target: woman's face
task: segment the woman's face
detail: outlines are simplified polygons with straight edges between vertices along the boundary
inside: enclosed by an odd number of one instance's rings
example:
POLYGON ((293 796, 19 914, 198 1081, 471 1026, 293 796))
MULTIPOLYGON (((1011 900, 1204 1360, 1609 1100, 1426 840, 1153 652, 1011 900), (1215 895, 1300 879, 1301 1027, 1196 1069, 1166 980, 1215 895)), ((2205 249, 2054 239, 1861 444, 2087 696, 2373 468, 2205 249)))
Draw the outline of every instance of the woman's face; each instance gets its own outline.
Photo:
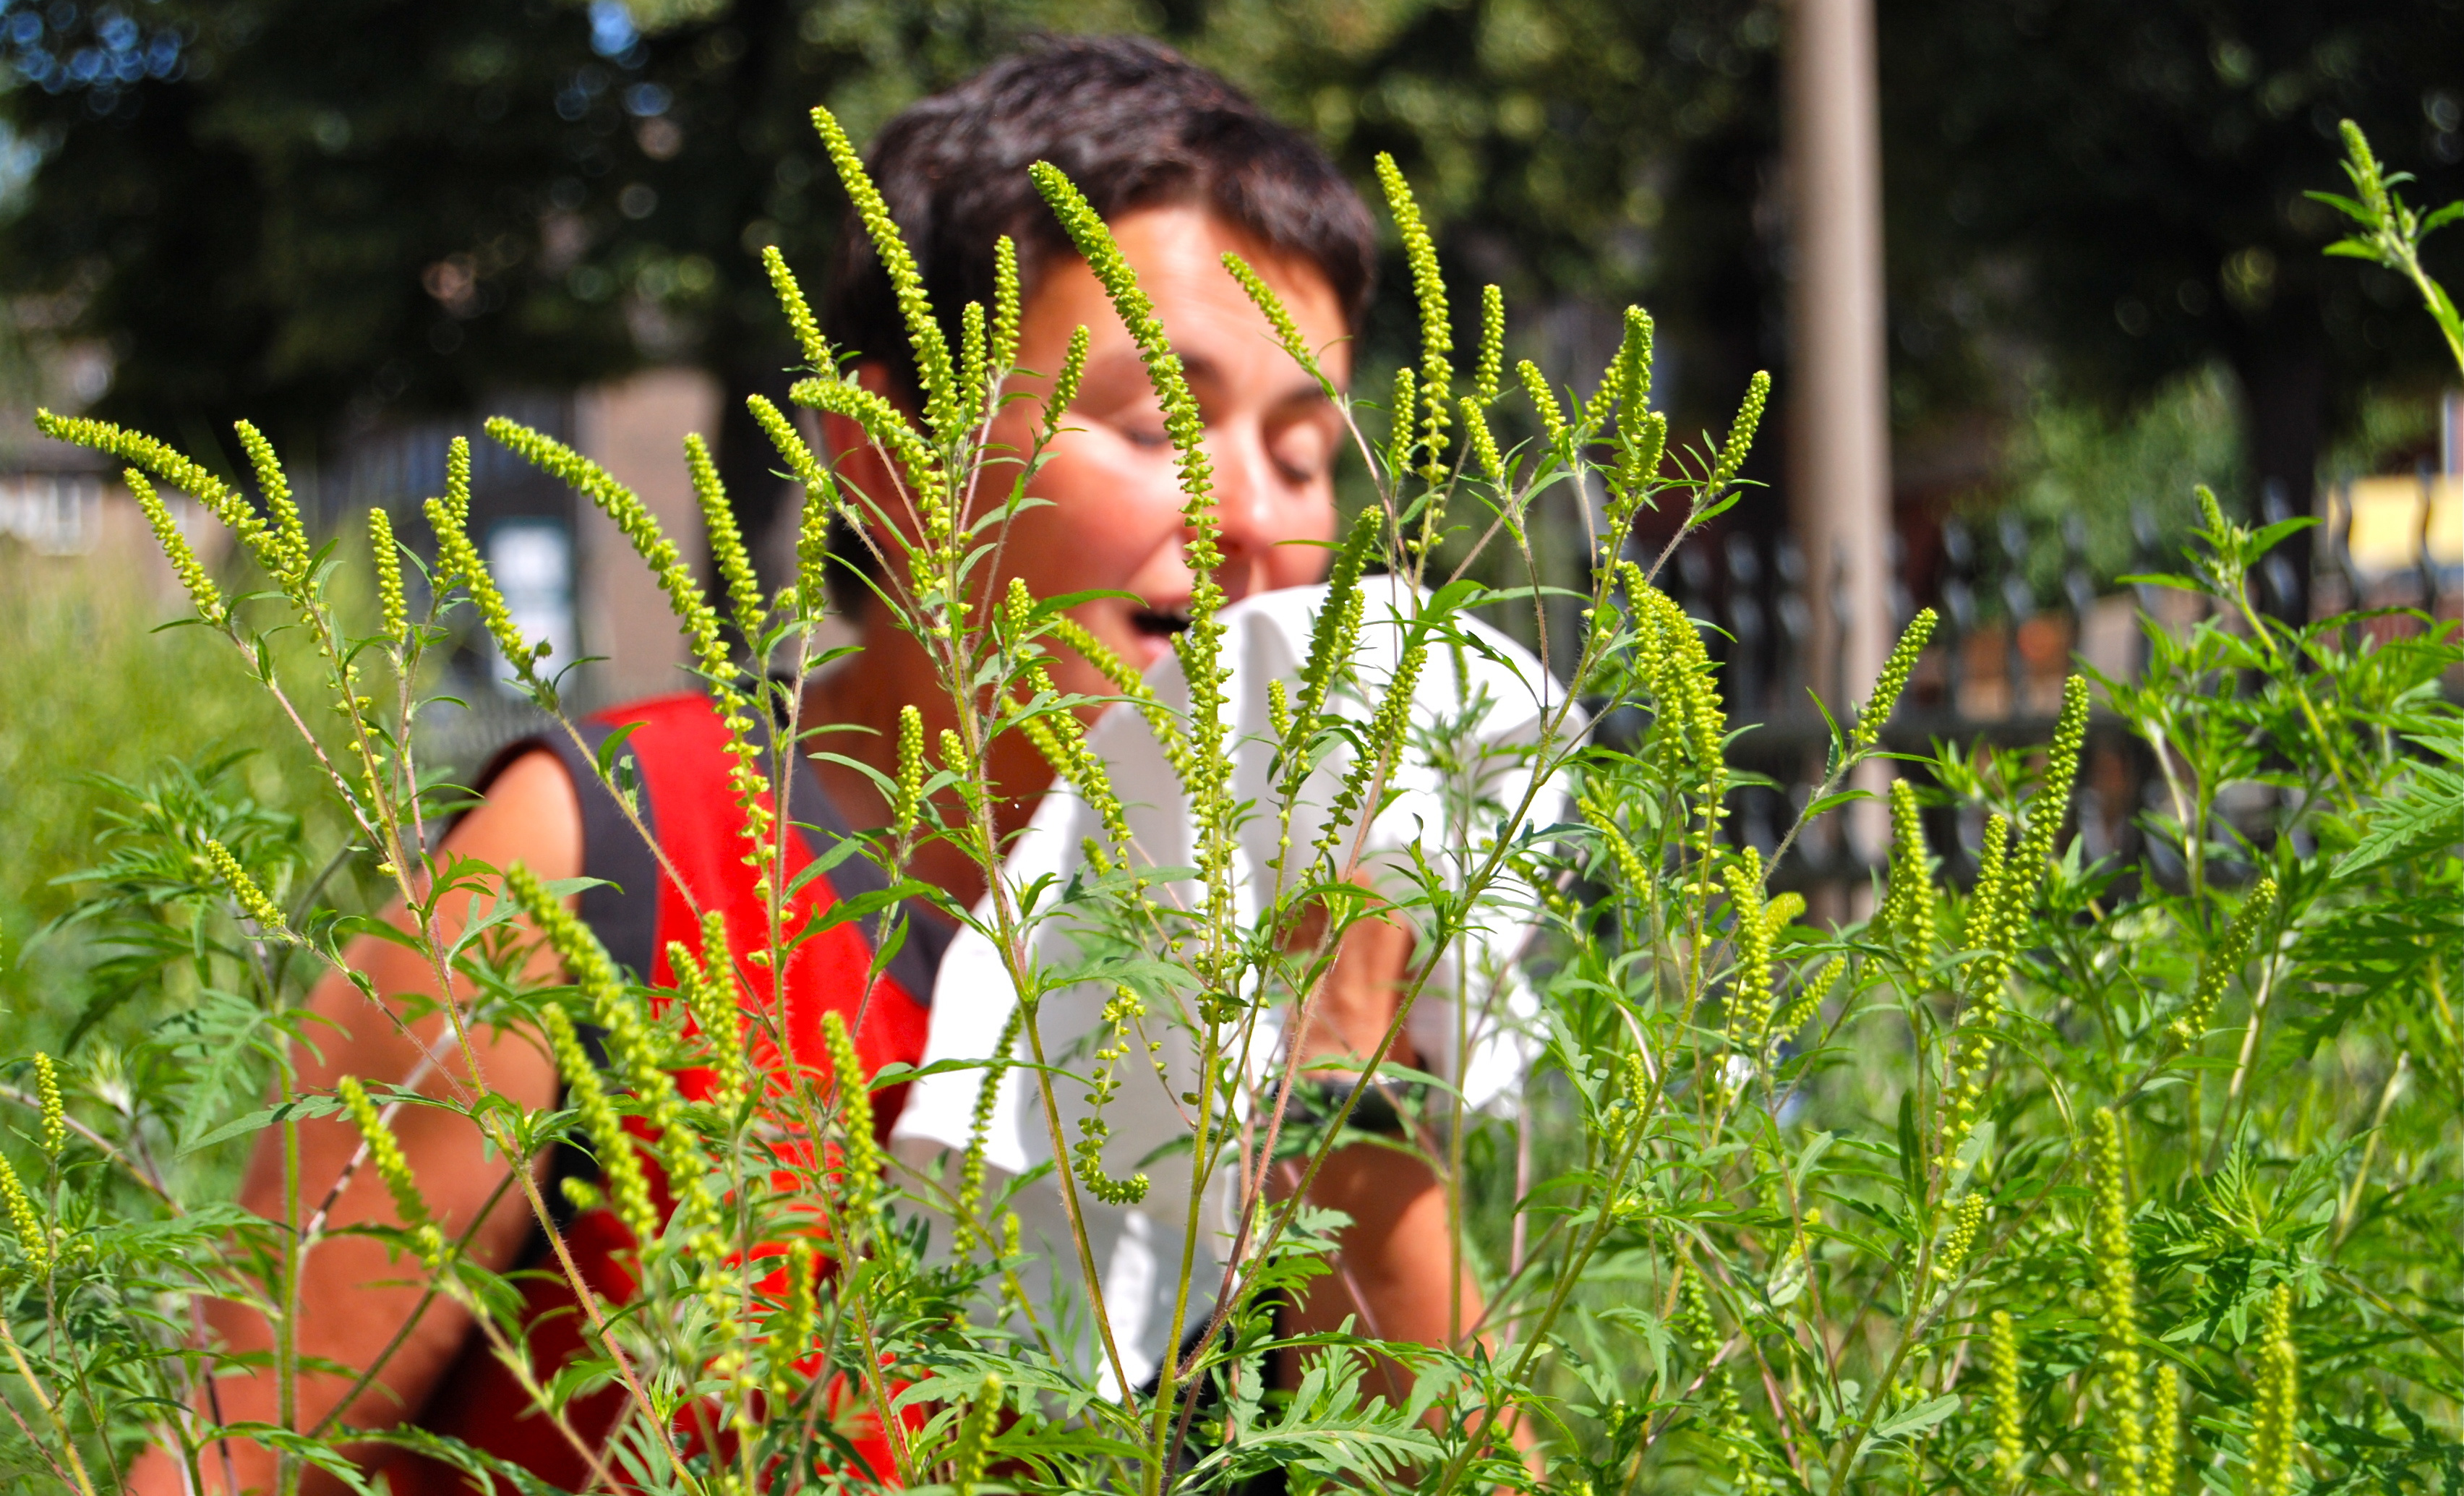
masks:
MULTIPOLYGON (((1087 326, 1091 340, 1083 382, 1027 490, 1040 503, 1014 517, 1001 541, 996 586, 1021 578, 1036 597, 1115 589, 1133 596, 1081 604, 1072 614, 1107 646, 1140 671, 1159 660, 1183 624, 1194 588, 1174 451, 1138 351, 1090 270, 1073 255, 1045 267, 1023 311, 1018 366, 1008 389, 1031 398, 1012 401, 994 422, 995 457, 977 498, 979 511, 1003 499, 1018 469, 1001 458, 1026 454, 1045 422, 1042 399, 1077 326, 1087 326)), ((1329 280, 1313 264, 1275 254, 1199 207, 1166 207, 1129 213, 1111 227, 1182 363, 1203 421, 1223 561, 1218 578, 1227 599, 1319 580, 1328 561, 1322 545, 1335 532, 1331 470, 1345 430, 1340 415, 1313 380, 1280 348, 1267 322, 1221 263, 1225 251, 1241 253, 1274 289, 1338 387, 1350 374, 1344 318, 1329 280)), ((1061 690, 1101 694, 1110 691, 1085 663, 1067 656, 1055 673, 1061 690)))

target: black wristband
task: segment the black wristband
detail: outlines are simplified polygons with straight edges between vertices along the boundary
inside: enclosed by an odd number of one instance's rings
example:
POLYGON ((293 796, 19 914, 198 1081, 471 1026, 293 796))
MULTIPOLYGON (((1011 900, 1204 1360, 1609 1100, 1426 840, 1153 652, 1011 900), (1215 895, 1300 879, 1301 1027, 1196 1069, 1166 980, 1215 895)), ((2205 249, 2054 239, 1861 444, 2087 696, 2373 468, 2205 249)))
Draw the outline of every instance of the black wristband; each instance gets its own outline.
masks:
MULTIPOLYGON (((1408 1134, 1411 1127, 1398 1102, 1416 1098, 1419 1088, 1375 1079, 1363 1092, 1345 1123, 1349 1130, 1379 1135, 1400 1137, 1408 1134)), ((1294 1088, 1287 1112, 1291 1119, 1309 1125, 1325 1124, 1342 1113, 1344 1104, 1353 1089, 1353 1082, 1341 1076, 1301 1075, 1294 1088)))

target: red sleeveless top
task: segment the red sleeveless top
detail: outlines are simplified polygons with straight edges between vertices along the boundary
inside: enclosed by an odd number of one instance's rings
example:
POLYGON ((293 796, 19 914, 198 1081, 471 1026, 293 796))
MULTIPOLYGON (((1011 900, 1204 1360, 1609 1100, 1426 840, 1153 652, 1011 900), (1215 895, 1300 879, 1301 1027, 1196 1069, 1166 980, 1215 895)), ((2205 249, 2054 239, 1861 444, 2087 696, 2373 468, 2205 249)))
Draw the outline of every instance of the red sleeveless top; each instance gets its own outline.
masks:
MULTIPOLYGON (((706 696, 682 693, 611 710, 590 720, 585 736, 595 751, 614 732, 632 725, 617 752, 636 765, 643 821, 701 910, 722 912, 739 971, 759 972, 743 957, 766 945, 767 913, 745 857, 744 815, 730 787, 726 730, 706 696)), ((826 1068, 822 1017, 835 1010, 853 1025, 856 1049, 869 1074, 893 1062, 918 1063, 925 1045, 932 971, 946 936, 912 919, 908 940, 867 998, 872 921, 844 922, 794 947, 780 995, 788 1063, 826 1068)), ((619 964, 659 988, 673 988, 668 943, 699 953, 702 933, 683 889, 668 876, 570 739, 541 738, 499 754, 497 764, 537 747, 557 751, 583 800, 585 875, 608 881, 583 892, 580 912, 619 964)), ((587 1463, 548 1420, 532 1413, 530 1397, 475 1331, 417 1421, 566 1489, 580 1489, 589 1479, 587 1463)), ((583 1317, 542 1236, 523 1265, 541 1271, 522 1282, 533 1370, 542 1384, 583 1348, 583 1317)), ((562 1225, 562 1239, 585 1280, 604 1301, 622 1302, 634 1290, 626 1261, 634 1242, 609 1210, 603 1206, 578 1213, 562 1225)), ((808 881, 790 899, 783 922, 792 930, 840 901, 882 886, 880 874, 858 854, 808 881)), ((784 817, 834 838, 847 833, 805 764, 789 779, 784 817)), ((397 1496, 468 1490, 465 1476, 431 1459, 398 1458, 385 1466, 397 1496)), ((566 1419, 583 1441, 602 1451, 627 1397, 619 1386, 570 1402, 566 1419)), ((892 1484, 889 1441, 864 1410, 851 1407, 839 1425, 882 1483, 892 1484)), ((789 836, 784 871, 789 880, 821 854, 810 830, 800 827, 789 836)), ((885 1137, 905 1098, 903 1086, 875 1093, 875 1122, 885 1137)))

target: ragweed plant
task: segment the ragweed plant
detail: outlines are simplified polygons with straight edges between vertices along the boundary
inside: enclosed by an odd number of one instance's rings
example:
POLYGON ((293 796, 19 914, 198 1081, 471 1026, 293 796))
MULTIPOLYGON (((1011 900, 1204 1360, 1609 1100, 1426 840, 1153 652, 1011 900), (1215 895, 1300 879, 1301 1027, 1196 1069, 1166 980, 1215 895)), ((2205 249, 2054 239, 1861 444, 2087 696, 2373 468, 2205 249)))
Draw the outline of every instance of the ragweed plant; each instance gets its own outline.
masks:
MULTIPOLYGON (((468 533, 470 450, 456 444, 420 551, 376 516, 368 609, 341 601, 341 552, 308 535, 272 447, 242 428, 254 496, 152 437, 46 414, 44 429, 121 460, 206 628, 297 725, 351 833, 325 866, 209 772, 133 789, 78 914, 187 1009, 130 1048, 70 1044, 11 1080, 23 1138, 0 1169, 0 1345, 20 1468, 80 1493, 115 1487, 146 1443, 209 1489, 237 1437, 271 1445, 285 1496, 315 1467, 354 1483, 385 1443, 520 1484, 494 1455, 411 1422, 360 1429, 303 1401, 305 1265, 343 1231, 374 1238, 423 1296, 453 1302, 596 1487, 658 1491, 1225 1489, 1275 1469, 1300 1488, 2123 1491, 2422 1487, 2457 1468, 2459 1244, 2452 1220, 2464 1056, 2451 988, 2464 950, 2464 723, 2439 687, 2460 657, 2445 624, 2397 635, 2258 614, 2247 582, 2284 526, 2253 532, 2212 502, 2184 574, 2194 621, 2147 628, 2150 667, 2135 680, 2073 681, 2041 750, 1913 749, 1891 721, 1933 626, 1916 617, 1859 711, 1837 710, 1817 791, 1772 847, 1739 832, 1733 719, 1702 628, 1659 584, 1674 548, 1730 503, 1771 386, 1756 375, 1727 430, 1685 443, 1652 404, 1654 323, 1640 309, 1588 388, 1506 365, 1507 314, 1494 287, 1460 337, 1429 227, 1392 162, 1378 170, 1412 275, 1420 342, 1383 409, 1330 382, 1266 279, 1229 260, 1265 330, 1337 401, 1377 495, 1337 545, 1295 664, 1242 716, 1203 421, 1169 336, 1107 227, 1055 168, 1033 178, 1139 349, 1175 449, 1196 587, 1168 668, 1143 678, 1050 599, 992 580, 1088 358, 1084 329, 1055 371, 1021 371, 1018 264, 1004 245, 993 301, 944 320, 849 140, 825 113, 815 123, 892 284, 922 387, 913 415, 847 376, 777 253, 766 263, 804 362, 793 399, 860 429, 887 487, 860 489, 776 406, 753 404, 805 499, 792 585, 762 595, 705 448, 686 449, 723 596, 710 598, 646 504, 577 451, 505 421, 487 433, 605 510, 664 587, 720 729, 759 911, 695 909, 657 984, 620 967, 559 885, 439 851, 446 791, 412 731, 436 653, 475 627, 645 834, 636 784, 565 719, 561 664, 522 634, 468 533), (887 1164, 875 1130, 898 1073, 870 1076, 843 1014, 796 1049, 777 977, 807 938, 782 788, 819 744, 800 693, 749 663, 820 664, 831 523, 869 549, 880 617, 919 643, 953 727, 901 715, 884 825, 851 850, 881 868, 874 951, 895 951, 904 899, 931 902, 992 952, 1008 1013, 957 1070, 979 1077, 972 1143, 940 1177, 887 1164), (1408 1153, 1439 1180, 1459 1290, 1429 1342, 1285 1329, 1276 1306, 1340 1274, 1339 1229, 1311 1188, 1349 1148, 1408 1153), (456 1112, 503 1158, 586 1153, 596 1179, 509 1178, 574 1297, 581 1350, 542 1377, 519 1345, 522 1281, 483 1267, 402 1141, 414 1107, 456 1112), (329 885, 342 869, 384 884, 438 1000, 368 1011, 435 1032, 407 1072, 303 1085, 306 984, 354 959, 329 885), (1474 612, 1542 605, 1529 517, 1543 494, 1604 493, 1573 637, 1528 680, 1529 731, 1498 740, 1500 647, 1474 612), (1299 1046, 1349 937, 1374 920, 1406 924, 1414 949, 1382 1037, 1304 1088, 1299 1046), (1813 922, 1787 850, 1890 764, 1893 848, 1865 918, 1813 922), (1089 1213, 1156 1200, 1187 1213, 1164 1279, 1160 1364, 1136 1375, 1089 1213), (1089 812, 1074 877, 1013 875, 998 751, 1014 736, 1089 812), (1103 707, 1145 733, 1186 810, 1186 866, 1158 866, 1110 736, 1086 724, 1103 707), (271 1418, 226 1418, 208 1298, 240 1300, 270 1327, 271 1418), (275 1219, 216 1203, 180 1158, 269 1129, 283 1174, 275 1219), (2125 743, 2159 783, 2126 856, 2090 854, 2098 765, 2125 743), (573 1257, 566 1205, 603 1205, 630 1231, 627 1294, 596 1291, 573 1257), (169 522, 154 483, 183 490, 234 533, 254 582, 209 576, 169 522), (551 1055, 562 1094, 537 1108, 491 1088, 475 1052, 494 1034, 551 1055), (1048 1166, 997 1177, 986 1140, 1001 1086, 1024 1092, 1048 1166), (1172 1089, 1176 1135, 1125 1140, 1106 1118, 1130 1086, 1172 1089), (332 1114, 361 1140, 340 1179, 302 1168, 297 1126, 332 1114), (912 874, 917 849, 940 844, 984 874, 972 908, 912 874), (1039 1265, 1017 1207, 1049 1189, 1069 1229, 1039 1265), (1471 1055, 1518 1062, 1509 1108, 1475 1106, 1471 1055), (346 1228, 328 1206, 364 1168, 391 1213, 346 1228), (1023 448, 996 436, 1028 372, 1051 377, 1023 448), (1455 1028, 1404 1075, 1391 1058, 1424 1006, 1455 1028), (1434 809, 1399 843, 1379 822, 1408 781, 1434 809), (1969 847, 1930 842, 1929 809, 1982 827, 1969 847), (1066 654, 1095 666, 1103 696, 1055 687, 1066 654), (599 1396, 622 1404, 604 1439, 576 1421, 599 1396), (1657 552, 1635 538, 1649 514, 1674 523, 1657 552), (1201 1200, 1226 1223, 1201 1260, 1201 1200)), ((2365 200, 2409 245, 2437 221, 2403 218, 2357 143, 2365 200)), ((364 1390, 400 1341, 340 1372, 364 1390)))

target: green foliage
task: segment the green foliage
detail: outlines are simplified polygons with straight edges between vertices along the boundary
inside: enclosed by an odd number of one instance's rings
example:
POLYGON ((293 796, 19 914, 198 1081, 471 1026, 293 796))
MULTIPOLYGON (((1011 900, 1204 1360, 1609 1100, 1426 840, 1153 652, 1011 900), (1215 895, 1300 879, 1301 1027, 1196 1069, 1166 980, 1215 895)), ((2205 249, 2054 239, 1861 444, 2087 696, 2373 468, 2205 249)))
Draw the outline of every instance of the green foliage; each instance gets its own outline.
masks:
POLYGON ((2048 387, 2035 391, 2012 432, 2000 475, 1978 510, 2017 512, 2028 523, 2034 539, 2027 559, 2027 578, 2041 599, 2057 595, 2067 562, 2063 527, 2075 523, 2082 533, 2085 563, 2099 583, 2129 574, 2152 559, 2141 556, 2140 519, 2150 521, 2159 558, 2183 545, 2199 519, 2190 491, 2197 482, 2211 482, 2238 513, 2247 505, 2241 475, 2248 447, 2237 397, 2230 371, 2211 365, 2168 381, 2132 407, 2116 415, 2093 401, 2064 398, 2048 387))
MULTIPOLYGON (((1770 390, 1757 376, 1723 446, 1643 464, 1649 321, 1639 314, 1599 388, 1539 414, 1551 435, 1484 456, 1441 435, 1497 391, 1486 352, 1468 404, 1401 400, 1359 445, 1380 493, 1348 536, 1304 666, 1273 695, 1265 778, 1237 789, 1211 582, 1177 645, 1192 706, 1115 681, 1152 728, 1194 817, 1190 869, 1146 863, 1048 659, 1079 642, 1054 602, 970 582, 1021 508, 1037 456, 993 445, 998 338, 931 370, 929 425, 866 407, 874 441, 939 507, 882 592, 956 715, 929 761, 920 720, 901 740, 895 824, 866 848, 900 891, 955 902, 907 876, 919 840, 959 847, 991 881, 974 912, 1018 1001, 999 1057, 1038 1096, 1071 1231, 1053 1277, 1101 1349, 1091 1373, 1022 1290, 1019 1221, 986 1181, 981 1127, 952 1195, 878 1168, 871 1107, 845 1024, 825 1025, 825 1063, 744 1073, 783 1041, 777 1011, 741 995, 715 925, 668 993, 633 987, 537 876, 439 865, 422 827, 438 807, 409 737, 422 659, 490 595, 468 555, 416 614, 364 634, 323 565, 300 565, 271 456, 258 464, 270 523, 234 490, 231 517, 264 537, 275 583, 187 633, 227 643, 284 702, 319 701, 333 727, 319 781, 408 914, 402 938, 468 982, 449 1020, 535 1035, 564 1073, 565 1104, 534 1110, 487 1091, 442 1099, 511 1158, 566 1140, 591 1148, 639 1242, 634 1304, 599 1305, 578 1367, 527 1396, 552 1428, 580 1384, 619 1387, 628 1411, 592 1463, 659 1493, 826 1488, 836 1478, 811 1431, 852 1400, 888 1429, 903 1485, 1214 1490, 1271 1468, 1302 1489, 2177 1491, 2425 1487, 2462 1462, 2456 1198, 2464 1049, 2450 993, 2464 958, 2463 715, 2437 684, 2464 656, 2448 624, 2389 639, 2346 618, 2290 626, 2251 606, 2250 571, 2299 525, 2241 526, 2205 490, 2183 576, 2189 624, 2148 627, 2143 678, 2070 685, 2049 745, 1912 757, 1878 919, 1819 926, 1768 879, 1806 823, 1854 803, 1925 627, 1829 741, 1826 780, 1771 855, 1732 836, 1728 718, 1700 629, 1628 553, 1637 513, 1716 514, 1770 390), (1436 1075, 1405 1137, 1447 1190, 1449 1245, 1482 1286, 1486 1315, 1443 1346, 1275 1331, 1274 1298, 1322 1273, 1339 1221, 1307 1200, 1439 965, 1415 963, 1389 1029, 1328 1117, 1303 1118, 1244 1066, 1270 1015, 1314 1002, 1345 931, 1368 916, 1356 831, 1403 771, 1441 784, 1445 823, 1386 891, 1426 951, 1465 950, 1482 923, 1538 922, 1543 947, 1524 977, 1458 960, 1458 1008, 1533 981, 1535 1064, 1511 1115, 1471 1113, 1459 1072, 1436 1075), (1581 635, 1528 742, 1484 743, 1485 693, 1433 723, 1410 708, 1416 681, 1491 645, 1463 610, 1542 605, 1527 539, 1508 523, 1545 487, 1600 477, 1626 485, 1590 571, 1581 635), (1132 1395, 1081 1204, 1177 1176, 1191 1200, 1228 1180, 1238 1230, 1215 1312, 1192 1302, 1185 1258, 1157 1383, 1132 1395), (1064 1136, 1058 1089, 1107 1098, 1135 1035, 1154 1031, 1196 1056, 1185 1133, 1129 1183, 1064 1136), (1082 875, 1058 888, 1004 876, 995 746, 1023 733, 1102 819, 1082 875), (2127 855, 2092 858, 2072 819, 2082 766, 2126 743, 2162 780, 2127 855), (1974 883, 1948 883, 1916 837, 1924 804, 1986 826, 1974 883), (1430 536, 1471 524, 1524 583, 1503 593, 1443 573, 1430 536), (1062 993, 1096 982, 1110 995, 1096 1048, 1046 1032, 1062 993), (1254 816, 1279 832, 1242 918, 1231 893, 1236 834, 1254 816), (1391 568, 1397 645, 1379 663, 1364 622, 1373 563, 1391 568), (1584 698, 1639 724, 1615 746, 1583 731, 1584 698), (522 975, 542 941, 568 979, 546 988, 522 975), (1381 1356, 1412 1375, 1399 1400, 1374 1390, 1381 1356), (1542 825, 1547 785, 1565 786, 1576 820, 1542 825), (734 1075, 723 1093, 687 1094, 686 1068, 734 1075), (1289 1389, 1264 1385, 1274 1352, 1297 1367, 1289 1389), (297 641, 274 662, 256 629, 297 641)), ((117 1048, 92 1043, 37 1065, 0 1263, 19 1464, 68 1489, 97 1489, 149 1438, 196 1462, 216 1435, 187 1306, 214 1290, 248 1296, 275 1328, 269 1375, 297 1385, 300 1264, 328 1227, 300 1210, 330 1185, 290 1173, 282 1223, 220 1207, 187 1159, 223 1141, 347 1112, 400 1219, 372 1228, 434 1292, 478 1308, 512 1292, 425 1217, 387 1117, 408 1077, 301 1093, 292 1057, 306 981, 349 955, 295 826, 198 775, 170 778, 113 828, 77 910, 186 1005, 117 1048)), ((686 632, 715 638, 717 613, 633 497, 554 444, 500 422, 491 434, 585 490, 665 576, 686 632)), ((788 771, 810 723, 754 737, 768 689, 721 649, 702 655, 748 805, 788 771)), ((1064 178, 1037 180, 1101 274, 1170 411, 1187 398, 1133 277, 1064 178)), ((737 588, 756 657, 815 661, 810 612, 737 588)), ((280 1485, 345 1464, 350 1430, 299 1419, 285 1397, 280 1485)), ((759 814, 746 844, 770 908, 759 964, 782 962, 785 825, 759 814)), ((1424 256, 1422 392, 1450 389, 1441 268, 1424 256)), ((1197 567, 1210 567, 1206 473, 1189 419, 1176 423, 1197 567)), ((798 398, 858 410, 825 359, 798 398)), ((171 463, 123 431, 50 423, 94 444, 171 463)), ((877 520, 885 498, 816 487, 806 498, 877 520)), ((524 690, 552 712, 555 682, 509 644, 524 690)), ((367 1432, 455 1455, 440 1435, 367 1432)))
MULTIPOLYGON (((99 952, 76 928, 46 937, 44 928, 72 911, 80 895, 61 880, 94 866, 95 843, 161 785, 165 793, 187 781, 165 759, 212 762, 237 752, 210 781, 216 791, 293 815, 317 814, 307 758, 273 702, 247 690, 248 669, 189 627, 154 632, 168 608, 102 571, 0 549, 0 1045, 12 1053, 54 1044, 98 1000, 117 1005, 132 996, 93 965, 99 952)), ((115 1020, 113 1033, 163 1017, 159 1007, 143 1001, 115 1020)), ((329 840, 331 825, 319 817, 311 841, 329 840)))

